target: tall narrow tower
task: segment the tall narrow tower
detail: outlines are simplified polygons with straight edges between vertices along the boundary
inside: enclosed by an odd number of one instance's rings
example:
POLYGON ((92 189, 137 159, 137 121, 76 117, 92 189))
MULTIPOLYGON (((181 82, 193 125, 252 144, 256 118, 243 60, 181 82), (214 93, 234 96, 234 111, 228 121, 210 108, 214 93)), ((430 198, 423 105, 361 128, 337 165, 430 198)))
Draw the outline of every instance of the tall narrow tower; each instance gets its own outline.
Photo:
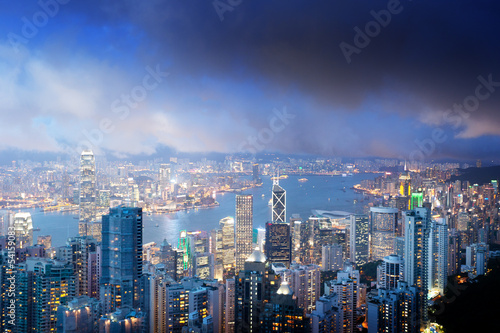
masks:
POLYGON ((286 216, 286 192, 279 184, 279 176, 273 181, 272 196, 272 217, 271 221, 277 223, 287 223, 286 216))
POLYGON ((236 255, 236 275, 239 271, 244 269, 245 260, 252 254, 253 211, 253 195, 236 195, 236 208, 235 231, 236 255))
POLYGON ((95 160, 93 152, 90 150, 84 150, 81 155, 80 164, 80 182, 79 205, 80 212, 79 225, 79 236, 92 236, 100 241, 100 237, 95 237, 100 235, 94 235, 96 218, 96 179, 95 160))
POLYGON ((404 279, 411 286, 419 287, 419 314, 418 319, 423 326, 427 321, 428 316, 427 311, 428 277, 429 279, 429 237, 431 222, 430 210, 424 207, 420 207, 410 211, 405 212, 405 239, 404 272, 404 279))

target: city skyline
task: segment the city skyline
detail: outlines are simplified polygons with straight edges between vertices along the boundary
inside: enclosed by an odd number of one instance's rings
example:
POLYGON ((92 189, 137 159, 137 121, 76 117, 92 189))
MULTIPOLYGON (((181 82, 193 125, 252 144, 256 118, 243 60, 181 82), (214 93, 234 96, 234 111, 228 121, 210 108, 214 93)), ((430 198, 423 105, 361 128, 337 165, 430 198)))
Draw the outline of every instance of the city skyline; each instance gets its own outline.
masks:
POLYGON ((456 2, 364 1, 358 3, 288 4, 285 12, 279 4, 260 5, 241 1, 220 7, 217 1, 199 4, 195 1, 142 3, 116 1, 79 3, 47 0, 39 2, 12 4, 0 11, 2 38, 0 42, 0 65, 5 74, 0 82, 3 103, 0 114, 0 160, 15 160, 25 154, 59 156, 91 148, 95 154, 123 158, 158 155, 165 151, 184 152, 313 154, 321 156, 376 157, 424 160, 457 159, 494 161, 499 164, 500 120, 496 110, 500 103, 498 58, 500 51, 492 32, 497 30, 500 12, 497 3, 461 1, 456 2))

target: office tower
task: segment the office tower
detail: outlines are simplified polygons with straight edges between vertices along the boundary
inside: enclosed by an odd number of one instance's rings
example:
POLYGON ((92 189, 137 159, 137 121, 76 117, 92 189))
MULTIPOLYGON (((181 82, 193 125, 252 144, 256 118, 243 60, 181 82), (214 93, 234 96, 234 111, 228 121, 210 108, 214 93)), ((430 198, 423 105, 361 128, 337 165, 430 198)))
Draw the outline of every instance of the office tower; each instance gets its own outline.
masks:
POLYGON ((282 282, 275 295, 271 296, 271 302, 266 304, 263 311, 260 315, 261 326, 260 331, 263 332, 285 332, 304 333, 308 332, 309 325, 305 318, 303 309, 297 306, 293 296, 293 292, 286 282, 282 282))
POLYGON ((79 225, 79 236, 91 236, 100 241, 101 239, 100 234, 99 225, 95 224, 96 220, 96 177, 95 160, 93 152, 90 150, 84 150, 81 155, 80 162, 80 171, 79 208, 80 212, 79 225))
POLYGON ((293 264, 289 270, 285 270, 280 273, 282 281, 286 281, 293 292, 299 307, 303 309, 307 314, 314 310, 316 302, 320 298, 321 280, 321 275, 319 266, 315 265, 303 265, 293 264))
POLYGON ((253 219, 253 195, 236 195, 236 208, 235 231, 236 253, 236 273, 237 273, 244 268, 245 261, 252 253, 252 241, 253 219))
POLYGON ((333 244, 329 245, 322 246, 322 258, 321 256, 322 264, 322 271, 334 271, 342 269, 344 261, 342 246, 338 244, 333 244))
POLYGON ((397 255, 391 255, 384 258, 380 266, 380 274, 377 280, 377 288, 383 288, 388 290, 393 289, 397 287, 397 282, 403 280, 403 258, 397 255))
POLYGON ((103 216, 102 243, 102 272, 100 292, 101 296, 100 299, 103 303, 103 313, 111 313, 120 307, 124 307, 128 306, 137 309, 141 307, 141 294, 140 289, 142 274, 143 257, 142 252, 142 246, 143 242, 142 235, 142 208, 132 208, 120 206, 122 207, 111 208, 109 214, 103 216))
POLYGON ((99 301, 93 298, 86 296, 78 296, 64 305, 60 305, 57 310, 57 332, 74 333, 92 333, 96 332, 101 314, 101 306, 99 301))
POLYGON ((175 281, 177 280, 177 258, 178 254, 177 250, 172 248, 172 247, 165 238, 160 247, 160 263, 164 265, 165 272, 169 277, 175 281))
POLYGON ((43 258, 28 258, 25 263, 19 264, 16 276, 16 328, 18 332, 47 332, 56 330, 57 308, 61 305, 72 299, 75 295, 75 284, 72 264, 62 261, 54 260, 43 258))
POLYGON ((219 225, 221 232, 221 249, 220 247, 222 263, 224 268, 227 270, 235 267, 235 220, 231 217, 227 217, 220 220, 219 225))
POLYGON ((100 318, 99 323, 99 333, 112 333, 116 332, 125 333, 142 333, 145 325, 147 325, 147 317, 145 313, 139 311, 128 306, 123 306, 118 309, 112 313, 108 313, 100 318))
POLYGON ((271 221, 279 223, 287 223, 286 216, 286 191, 279 185, 279 181, 278 179, 274 181, 272 191, 272 217, 271 221))
POLYGON ((225 325, 224 323, 225 331, 223 332, 230 333, 235 333, 235 311, 236 293, 235 278, 230 278, 226 280, 225 288, 226 286, 225 295, 224 313, 225 325))
POLYGON ((394 240, 394 254, 398 255, 404 259, 404 254, 405 238, 403 237, 395 237, 394 240))
POLYGON ((89 264, 89 258, 92 253, 96 253, 97 249, 97 241, 93 238, 89 236, 70 237, 66 243, 71 249, 72 256, 70 261, 73 265, 75 277, 75 296, 89 295, 89 277, 92 278, 92 276, 88 270, 92 268, 89 264))
POLYGON ((464 211, 460 212, 459 211, 457 218, 457 230, 460 232, 465 232, 469 229, 470 223, 470 218, 468 213, 464 211))
POLYGON ((394 208, 384 207, 371 207, 370 210, 371 223, 370 230, 371 239, 370 244, 370 256, 372 261, 383 260, 383 258, 394 253, 394 239, 396 235, 396 231, 398 210, 394 208))
POLYGON ((316 303, 316 309, 311 313, 310 318, 311 333, 340 332, 341 322, 340 324, 339 319, 338 298, 336 294, 331 294, 322 296, 316 303))
POLYGON ((426 300, 428 293, 429 249, 430 215, 430 209, 421 207, 410 211, 405 212, 405 235, 404 278, 408 285, 418 287, 419 289, 419 310, 417 319, 421 325, 425 325, 427 321, 427 304, 426 300))
POLYGON ((265 255, 256 249, 248 258, 245 262, 244 269, 239 271, 236 283, 235 332, 241 333, 258 332, 260 328, 260 315, 263 311, 266 303, 271 300, 271 296, 275 294, 279 287, 279 276, 274 273, 267 263, 265 255))
POLYGON ((49 250, 52 246, 52 236, 50 235, 39 235, 37 238, 37 244, 39 244, 43 245, 46 250, 49 250))
POLYGON ((266 225, 265 250, 265 254, 267 258, 270 263, 282 263, 288 268, 291 262, 291 244, 290 227, 287 223, 267 222, 266 225))
POLYGON ((350 239, 350 261, 354 263, 359 266, 363 265, 367 263, 369 258, 369 222, 368 216, 364 215, 350 215, 350 231, 349 235, 350 239))
POLYGON ((88 252, 87 269, 87 294, 88 296, 96 299, 100 299, 100 290, 101 268, 101 262, 102 254, 100 245, 97 245, 95 251, 88 252))
POLYGON ((347 333, 351 333, 355 331, 357 317, 356 314, 356 310, 358 299, 359 271, 353 269, 352 265, 346 263, 344 270, 337 273, 337 279, 325 282, 325 294, 330 295, 334 293, 337 295, 337 302, 339 316, 340 330, 337 332, 347 333))
POLYGON ((31 214, 26 212, 22 212, 14 214, 13 226, 16 239, 16 248, 21 249, 33 245, 33 228, 31 214))
POLYGON ((417 319, 417 314, 419 306, 418 300, 419 292, 417 287, 409 287, 406 282, 399 281, 394 290, 378 289, 378 295, 370 297, 367 302, 367 313, 368 333, 390 333, 394 332, 415 333, 420 332, 420 328, 417 319))
POLYGON ((443 296, 446 285, 448 274, 448 245, 449 241, 448 236, 448 227, 444 218, 438 218, 431 222, 429 238, 429 260, 428 275, 429 273, 428 282, 428 290, 434 290, 443 296))

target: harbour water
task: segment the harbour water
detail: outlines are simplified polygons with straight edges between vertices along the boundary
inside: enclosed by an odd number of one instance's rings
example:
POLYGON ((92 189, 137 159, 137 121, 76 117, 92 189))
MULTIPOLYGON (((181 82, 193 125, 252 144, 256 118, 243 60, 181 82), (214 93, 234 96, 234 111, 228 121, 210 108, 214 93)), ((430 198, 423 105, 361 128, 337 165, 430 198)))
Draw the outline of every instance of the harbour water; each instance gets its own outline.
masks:
MULTIPOLYGON (((315 209, 324 210, 340 210, 354 213, 361 212, 364 202, 359 201, 364 197, 350 188, 364 179, 374 179, 377 174, 355 174, 351 177, 310 175, 304 176, 290 176, 286 179, 280 180, 280 184, 286 191, 287 219, 293 214, 300 214, 303 219, 307 219, 315 209), (299 178, 308 178, 307 182, 299 182, 299 178)), ((144 214, 144 220, 143 238, 145 243, 152 242, 161 243, 165 238, 170 243, 176 246, 180 230, 194 231, 199 230, 209 231, 218 227, 219 221, 226 216, 235 216, 235 193, 226 193, 217 194, 218 207, 186 211, 159 215, 155 214, 149 215, 144 214)), ((32 213, 33 227, 41 230, 34 232, 34 241, 40 235, 52 235, 52 246, 62 246, 70 236, 78 236, 78 215, 73 213, 49 212, 45 213, 35 209, 23 210, 32 213)), ((271 196, 272 180, 268 177, 263 177, 263 185, 243 192, 254 196, 254 227, 262 227, 271 218, 271 207, 267 206, 271 196)))

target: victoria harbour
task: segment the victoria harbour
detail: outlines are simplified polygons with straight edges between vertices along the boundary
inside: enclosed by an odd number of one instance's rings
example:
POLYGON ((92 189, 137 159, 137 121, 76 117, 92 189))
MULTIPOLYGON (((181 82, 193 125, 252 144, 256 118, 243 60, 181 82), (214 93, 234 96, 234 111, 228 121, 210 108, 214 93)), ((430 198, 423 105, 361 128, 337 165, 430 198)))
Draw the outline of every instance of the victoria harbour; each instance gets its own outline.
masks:
MULTIPOLYGON (((280 179, 280 185, 287 190, 287 199, 288 215, 297 214, 306 219, 312 214, 312 210, 338 210, 353 213, 360 213, 363 207, 363 195, 352 190, 353 185, 357 184, 362 180, 375 178, 378 174, 360 173, 349 177, 335 176, 307 175, 307 182, 299 182, 302 176, 292 175, 285 179, 280 179)), ((153 242, 160 244, 165 238, 171 244, 176 246, 180 230, 195 231, 209 231, 217 227, 221 218, 235 215, 235 192, 223 192, 217 194, 218 207, 203 209, 195 209, 167 214, 144 214, 143 220, 144 226, 144 243, 153 242)), ((53 246, 59 246, 64 245, 68 237, 78 234, 78 214, 71 213, 49 212, 44 213, 36 209, 21 210, 32 214, 33 227, 41 229, 34 232, 35 240, 38 235, 52 234, 53 246)), ((254 195, 254 228, 263 227, 266 222, 270 220, 271 208, 268 204, 271 197, 272 180, 268 177, 264 177, 262 186, 252 188, 242 193, 254 195)))

